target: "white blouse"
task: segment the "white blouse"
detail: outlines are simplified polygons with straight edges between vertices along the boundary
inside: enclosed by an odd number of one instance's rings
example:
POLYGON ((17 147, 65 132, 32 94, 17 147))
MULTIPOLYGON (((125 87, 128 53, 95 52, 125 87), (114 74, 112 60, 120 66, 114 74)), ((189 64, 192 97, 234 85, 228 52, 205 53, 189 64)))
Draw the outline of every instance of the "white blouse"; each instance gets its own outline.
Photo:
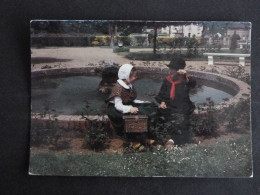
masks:
MULTIPOLYGON (((123 103, 121 97, 117 96, 115 96, 110 102, 114 104, 115 104, 115 108, 120 112, 126 114, 124 113, 129 113, 131 108, 133 107, 130 105, 123 105, 123 103)), ((127 85, 124 81, 120 80, 116 81, 123 87, 127 89, 132 88, 132 84, 127 85)), ((144 103, 145 101, 135 99, 133 102, 136 103, 144 103)))

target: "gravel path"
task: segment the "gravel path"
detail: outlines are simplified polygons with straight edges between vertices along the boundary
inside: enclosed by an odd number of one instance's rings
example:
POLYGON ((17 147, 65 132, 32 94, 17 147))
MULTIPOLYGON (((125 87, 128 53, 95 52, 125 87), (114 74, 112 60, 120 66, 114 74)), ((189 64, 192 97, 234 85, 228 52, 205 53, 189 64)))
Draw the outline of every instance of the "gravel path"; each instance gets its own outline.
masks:
POLYGON ((40 69, 42 65, 44 65, 48 64, 48 65, 53 67, 56 65, 60 65, 60 67, 72 67, 87 66, 90 64, 97 64, 102 62, 103 61, 110 64, 113 63, 120 63, 118 64, 126 63, 126 60, 122 57, 113 53, 113 50, 110 48, 100 48, 78 47, 80 48, 75 47, 71 48, 67 47, 62 47, 60 48, 54 48, 36 49, 32 49, 32 55, 31 53, 32 63, 33 69, 40 69))
MULTIPOLYGON (((38 49, 32 48, 31 61, 31 65, 32 71, 36 70, 40 70, 47 65, 47 68, 62 68, 77 67, 94 66, 104 64, 123 64, 133 62, 138 66, 162 66, 163 64, 167 65, 170 61, 151 61, 147 63, 146 61, 129 60, 113 52, 113 48, 88 47, 49 47, 38 49)), ((186 61, 187 69, 197 70, 201 70, 201 66, 205 67, 205 71, 213 68, 213 66, 208 66, 206 61, 186 61)), ((220 72, 228 67, 237 66, 239 62, 216 62, 214 67, 220 72)), ((151 50, 151 48, 146 48, 142 49, 140 48, 131 48, 130 51, 134 52, 151 50)), ((248 63, 246 67, 246 72, 250 73, 250 67, 248 63)))

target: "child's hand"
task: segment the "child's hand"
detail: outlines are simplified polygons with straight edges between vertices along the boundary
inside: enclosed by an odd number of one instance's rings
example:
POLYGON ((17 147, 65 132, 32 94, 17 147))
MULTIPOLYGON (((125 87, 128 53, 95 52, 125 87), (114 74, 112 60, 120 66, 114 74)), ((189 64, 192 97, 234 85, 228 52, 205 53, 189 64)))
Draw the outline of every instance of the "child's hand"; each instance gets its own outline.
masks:
POLYGON ((166 109, 167 107, 165 102, 161 102, 160 106, 159 107, 159 108, 166 109))
POLYGON ((130 112, 132 114, 137 114, 139 110, 138 109, 137 107, 131 107, 130 112))
POLYGON ((183 75, 187 73, 186 70, 183 69, 179 69, 177 72, 182 75, 183 75))

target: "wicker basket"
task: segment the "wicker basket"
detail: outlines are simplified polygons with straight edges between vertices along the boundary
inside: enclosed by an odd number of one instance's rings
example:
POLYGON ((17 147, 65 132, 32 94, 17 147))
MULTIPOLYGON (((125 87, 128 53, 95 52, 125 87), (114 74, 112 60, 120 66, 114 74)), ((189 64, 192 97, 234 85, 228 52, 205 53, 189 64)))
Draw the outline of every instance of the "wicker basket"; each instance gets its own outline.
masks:
POLYGON ((139 133, 148 132, 147 123, 148 117, 145 115, 125 115, 127 116, 123 116, 123 118, 125 122, 124 128, 126 133, 139 133))

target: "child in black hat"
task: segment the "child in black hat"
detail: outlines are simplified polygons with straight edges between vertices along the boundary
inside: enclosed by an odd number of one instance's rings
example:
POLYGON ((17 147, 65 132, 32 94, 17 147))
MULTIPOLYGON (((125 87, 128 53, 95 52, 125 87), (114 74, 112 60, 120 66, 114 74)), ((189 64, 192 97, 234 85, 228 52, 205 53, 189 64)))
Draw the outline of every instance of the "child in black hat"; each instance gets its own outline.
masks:
POLYGON ((175 116, 181 115, 184 119, 181 125, 183 129, 188 129, 189 123, 189 117, 193 112, 195 108, 194 104, 190 101, 189 93, 190 89, 195 87, 196 83, 196 80, 192 78, 188 75, 184 69, 186 65, 185 61, 181 57, 175 56, 171 61, 168 66, 170 70, 170 75, 166 76, 163 82, 159 94, 155 97, 156 101, 160 104, 159 109, 159 114, 163 116, 168 120, 172 120, 175 116))

